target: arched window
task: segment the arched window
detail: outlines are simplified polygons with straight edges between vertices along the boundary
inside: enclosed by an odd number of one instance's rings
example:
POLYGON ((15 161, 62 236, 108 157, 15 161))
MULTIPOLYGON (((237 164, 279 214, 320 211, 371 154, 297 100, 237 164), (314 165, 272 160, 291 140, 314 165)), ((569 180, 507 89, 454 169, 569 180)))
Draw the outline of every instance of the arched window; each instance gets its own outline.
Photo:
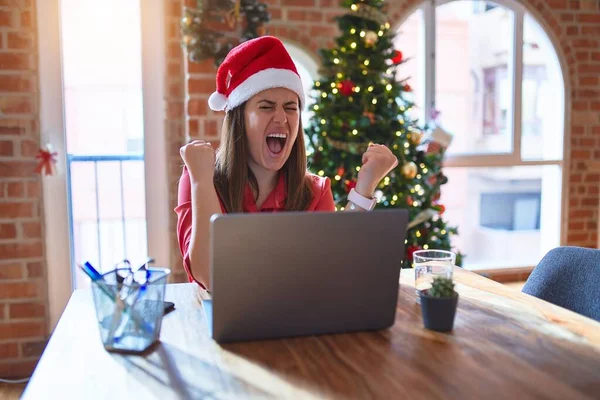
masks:
POLYGON ((302 111, 302 123, 303 127, 306 127, 313 113, 309 107, 312 103, 311 93, 314 82, 318 77, 318 66, 314 59, 305 51, 296 45, 286 42, 283 43, 290 54, 295 64, 303 84, 306 101, 306 103, 302 111))
POLYGON ((465 266, 470 269, 528 266, 534 266, 548 250, 560 245, 565 96, 565 87, 560 64, 554 47, 545 31, 525 8, 513 0, 499 0, 492 2, 469 0, 447 1, 426 1, 400 24, 395 45, 408 61, 399 68, 399 79, 409 77, 417 106, 411 112, 422 121, 432 121, 433 110, 439 111, 436 123, 454 135, 445 163, 445 172, 450 182, 442 188, 442 202, 446 208, 446 218, 460 229, 455 245, 466 253, 465 266))

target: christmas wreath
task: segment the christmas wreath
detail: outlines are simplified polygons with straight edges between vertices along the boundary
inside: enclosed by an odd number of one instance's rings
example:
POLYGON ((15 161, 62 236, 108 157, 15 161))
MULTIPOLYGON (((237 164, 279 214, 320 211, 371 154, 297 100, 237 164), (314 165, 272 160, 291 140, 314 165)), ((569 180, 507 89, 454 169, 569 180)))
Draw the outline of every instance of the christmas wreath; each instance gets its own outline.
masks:
POLYGON ((267 10, 267 5, 256 0, 198 0, 196 8, 185 8, 181 21, 182 46, 187 50, 189 60, 193 62, 201 62, 207 59, 214 59, 216 67, 220 65, 225 57, 231 49, 240 43, 264 35, 266 31, 264 24, 270 21, 270 15, 267 10))

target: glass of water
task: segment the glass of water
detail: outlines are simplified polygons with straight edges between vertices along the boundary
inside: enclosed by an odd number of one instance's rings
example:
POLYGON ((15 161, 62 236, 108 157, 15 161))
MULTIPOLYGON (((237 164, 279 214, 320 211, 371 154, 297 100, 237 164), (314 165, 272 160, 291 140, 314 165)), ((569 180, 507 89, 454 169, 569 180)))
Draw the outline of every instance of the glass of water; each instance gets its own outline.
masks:
POLYGON ((413 253, 413 263, 415 270, 415 286, 418 302, 419 298, 419 291, 430 289, 434 277, 439 276, 452 279, 453 275, 453 270, 456 258, 456 254, 452 252, 443 250, 420 250, 413 253))

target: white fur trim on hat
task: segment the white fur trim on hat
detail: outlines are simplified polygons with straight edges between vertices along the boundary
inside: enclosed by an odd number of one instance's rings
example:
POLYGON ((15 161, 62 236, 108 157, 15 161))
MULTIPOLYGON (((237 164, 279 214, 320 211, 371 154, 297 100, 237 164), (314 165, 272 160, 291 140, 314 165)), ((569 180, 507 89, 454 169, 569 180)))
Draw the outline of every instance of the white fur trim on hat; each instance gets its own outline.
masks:
POLYGON ((227 98, 226 96, 222 94, 217 92, 213 92, 210 96, 208 100, 209 107, 214 111, 219 111, 224 110, 227 105, 227 98))
POLYGON ((286 69, 269 68, 258 72, 249 77, 232 91, 227 100, 226 110, 230 110, 240 105, 262 91, 273 88, 281 87, 286 88, 296 93, 300 99, 300 108, 305 104, 304 89, 300 77, 293 71, 286 69))

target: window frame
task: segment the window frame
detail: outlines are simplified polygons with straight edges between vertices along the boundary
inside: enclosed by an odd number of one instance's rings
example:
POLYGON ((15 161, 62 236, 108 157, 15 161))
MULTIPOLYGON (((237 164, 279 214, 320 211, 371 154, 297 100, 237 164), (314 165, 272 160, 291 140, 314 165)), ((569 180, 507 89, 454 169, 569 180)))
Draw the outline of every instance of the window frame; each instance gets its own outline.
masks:
MULTIPOLYGON (((511 153, 477 154, 465 154, 447 155, 444 162, 444 167, 499 167, 522 166, 557 165, 563 167, 566 156, 567 110, 567 91, 565 78, 565 70, 562 59, 559 57, 565 101, 564 102, 563 153, 562 159, 548 160, 522 160, 521 152, 522 104, 523 50, 523 30, 524 16, 527 11, 525 7, 513 1, 507 0, 492 0, 492 2, 509 9, 514 12, 515 16, 513 35, 513 54, 511 58, 513 74, 512 91, 512 118, 511 125, 513 136, 513 148, 511 153)), ((429 0, 416 7, 413 12, 420 8, 423 10, 425 29, 425 115, 427 124, 433 122, 431 118, 431 111, 435 109, 435 35, 436 31, 435 20, 436 16, 435 11, 436 7, 461 0, 429 0)), ((556 49, 557 47, 553 38, 544 27, 545 32, 556 49)), ((405 19, 409 17, 412 13, 408 13, 405 19)), ((403 20, 397 26, 402 26, 403 20)), ((540 23, 539 19, 535 20, 540 23)))
MULTIPOLYGON (((71 205, 68 200, 64 98, 60 9, 62 0, 44 0, 36 3, 36 10, 39 83, 39 114, 41 138, 42 143, 51 143, 58 154, 56 176, 43 178, 43 199, 45 235, 45 259, 47 271, 48 297, 48 334, 53 331, 75 287, 75 260, 71 260, 71 229, 68 216, 71 205)), ((141 24, 143 108, 144 144, 144 158, 153 162, 145 163, 147 242, 148 248, 157 265, 169 266, 171 257, 169 220, 170 216, 167 187, 168 177, 166 144, 164 99, 166 91, 164 78, 166 73, 165 18, 165 8, 162 0, 140 1, 141 24)))
MULTIPOLYGON (((570 116, 569 110, 570 98, 567 79, 568 75, 565 60, 561 55, 559 42, 545 24, 543 18, 534 10, 530 10, 513 0, 489 0, 497 5, 507 8, 514 12, 514 21, 512 43, 513 48, 510 61, 512 65, 512 118, 508 121, 512 130, 512 152, 488 154, 447 154, 444 161, 444 168, 475 168, 498 167, 535 166, 555 165, 561 167, 562 182, 560 193, 561 202, 560 206, 561 214, 559 231, 560 245, 566 244, 567 210, 568 201, 567 197, 568 177, 569 144, 570 130, 569 126, 570 116), (561 159, 541 160, 523 160, 521 153, 523 54, 523 30, 525 13, 531 15, 542 28, 552 45, 557 56, 561 73, 563 96, 563 152, 561 159)), ((425 0, 404 15, 394 28, 399 29, 410 16, 419 9, 423 11, 425 69, 424 84, 425 121, 430 125, 433 121, 431 116, 435 106, 436 73, 435 68, 436 56, 435 52, 436 42, 436 7, 459 0, 425 0)), ((533 266, 511 266, 503 269, 512 270, 519 268, 533 268, 533 266)))

